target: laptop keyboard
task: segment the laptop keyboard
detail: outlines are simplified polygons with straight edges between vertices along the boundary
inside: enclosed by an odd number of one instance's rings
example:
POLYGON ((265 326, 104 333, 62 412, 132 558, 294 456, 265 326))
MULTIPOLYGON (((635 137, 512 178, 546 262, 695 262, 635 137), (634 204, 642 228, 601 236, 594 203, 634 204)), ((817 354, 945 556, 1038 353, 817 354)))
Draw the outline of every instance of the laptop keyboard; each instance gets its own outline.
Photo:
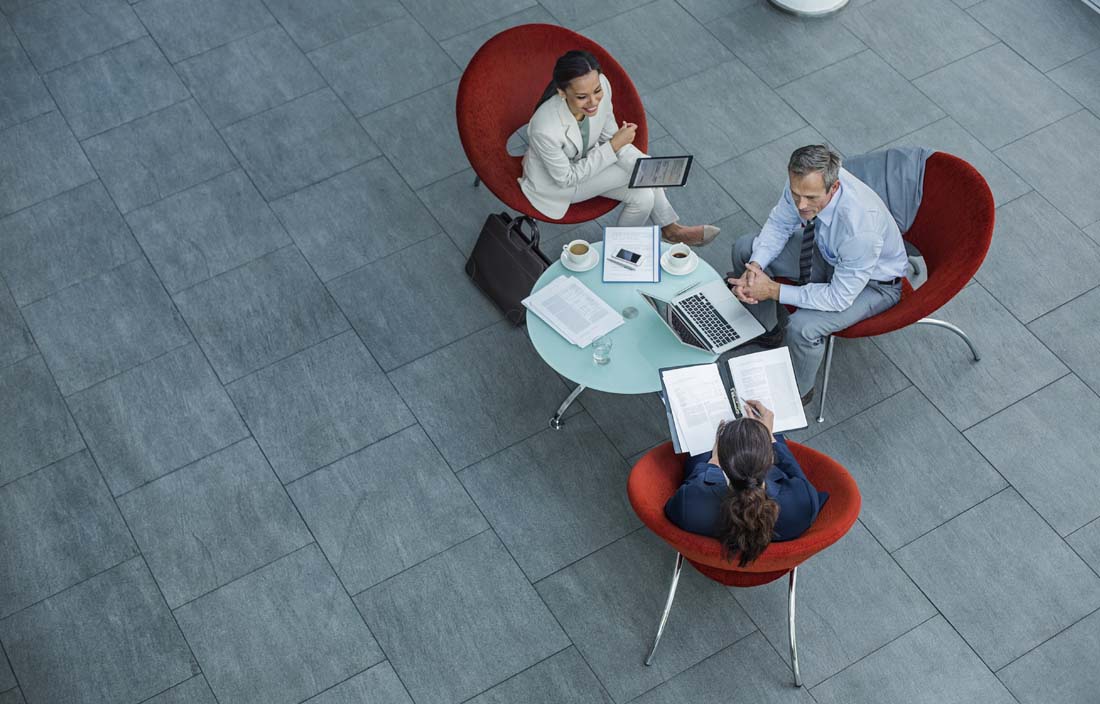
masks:
POLYGON ((678 304, 688 315, 691 319, 713 342, 716 347, 721 347, 740 338, 734 329, 718 312, 704 294, 699 293, 681 300, 678 304))

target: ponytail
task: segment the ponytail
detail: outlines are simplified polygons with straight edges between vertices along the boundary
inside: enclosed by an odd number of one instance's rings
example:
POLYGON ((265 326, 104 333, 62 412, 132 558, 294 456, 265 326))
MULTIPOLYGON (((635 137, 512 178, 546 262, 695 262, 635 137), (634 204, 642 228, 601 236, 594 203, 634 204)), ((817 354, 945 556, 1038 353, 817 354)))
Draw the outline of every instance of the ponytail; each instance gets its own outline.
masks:
POLYGON ((744 567, 759 557, 771 542, 774 527, 778 517, 779 508, 775 501, 768 497, 761 486, 750 489, 735 489, 732 485, 720 504, 720 523, 719 534, 725 556, 730 559, 737 554, 739 567, 744 567))
POLYGON ((779 505, 767 496, 763 486, 766 473, 774 462, 771 433, 760 421, 744 418, 727 423, 719 429, 716 443, 721 467, 729 480, 730 486, 720 505, 718 540, 722 543, 724 555, 730 560, 737 554, 740 567, 744 567, 759 557, 770 543, 779 511, 779 505))
POLYGON ((555 64, 551 80, 536 104, 535 110, 560 90, 564 90, 573 80, 594 70, 602 74, 601 68, 597 60, 591 53, 581 50, 572 50, 558 58, 555 64))

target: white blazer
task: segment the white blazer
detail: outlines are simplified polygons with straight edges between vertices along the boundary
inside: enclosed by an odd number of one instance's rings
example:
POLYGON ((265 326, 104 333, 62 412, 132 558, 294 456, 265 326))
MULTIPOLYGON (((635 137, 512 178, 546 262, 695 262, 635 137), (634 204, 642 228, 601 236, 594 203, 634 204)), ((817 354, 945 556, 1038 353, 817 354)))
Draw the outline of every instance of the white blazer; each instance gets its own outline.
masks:
POLYGON ((590 135, 598 135, 587 156, 581 156, 583 150, 582 137, 578 123, 564 100, 555 95, 539 106, 529 122, 527 132, 528 148, 523 160, 523 174, 519 180, 522 191, 537 210, 555 220, 565 215, 578 184, 617 163, 617 156, 609 141, 618 129, 612 106, 610 85, 604 74, 599 74, 604 94, 595 115, 588 117, 590 135))

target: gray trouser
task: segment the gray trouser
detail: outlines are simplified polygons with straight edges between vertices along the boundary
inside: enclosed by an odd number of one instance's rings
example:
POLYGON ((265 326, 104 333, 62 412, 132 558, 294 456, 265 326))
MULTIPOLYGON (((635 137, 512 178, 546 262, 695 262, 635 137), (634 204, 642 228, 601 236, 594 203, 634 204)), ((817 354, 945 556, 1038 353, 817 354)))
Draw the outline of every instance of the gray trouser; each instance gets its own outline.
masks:
MULTIPOLYGON (((846 310, 833 312, 799 308, 790 315, 786 330, 785 341, 790 351, 799 394, 804 395, 812 389, 825 351, 825 341, 829 335, 888 309, 900 300, 901 284, 884 284, 871 280, 846 310)), ((796 232, 788 241, 784 249, 765 270, 773 278, 780 277, 795 280, 799 279, 800 233, 796 232)), ((780 313, 786 315, 785 309, 775 301, 769 300, 746 306, 767 331, 776 327, 780 313)), ((741 277, 751 257, 754 237, 747 235, 738 239, 733 246, 732 259, 734 276, 741 277)), ((832 278, 832 267, 822 258, 818 248, 814 246, 810 283, 826 283, 832 278)))

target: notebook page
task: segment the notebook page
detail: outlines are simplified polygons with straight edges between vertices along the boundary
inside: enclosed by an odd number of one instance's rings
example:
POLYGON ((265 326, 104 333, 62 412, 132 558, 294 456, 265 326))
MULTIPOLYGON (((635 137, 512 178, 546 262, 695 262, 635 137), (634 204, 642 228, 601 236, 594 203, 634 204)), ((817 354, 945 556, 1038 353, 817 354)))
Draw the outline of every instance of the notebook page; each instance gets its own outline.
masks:
POLYGON ((757 400, 775 413, 774 432, 779 432, 806 427, 807 421, 795 380, 789 350, 785 347, 732 358, 728 360, 732 383, 742 404, 747 400, 757 400))

